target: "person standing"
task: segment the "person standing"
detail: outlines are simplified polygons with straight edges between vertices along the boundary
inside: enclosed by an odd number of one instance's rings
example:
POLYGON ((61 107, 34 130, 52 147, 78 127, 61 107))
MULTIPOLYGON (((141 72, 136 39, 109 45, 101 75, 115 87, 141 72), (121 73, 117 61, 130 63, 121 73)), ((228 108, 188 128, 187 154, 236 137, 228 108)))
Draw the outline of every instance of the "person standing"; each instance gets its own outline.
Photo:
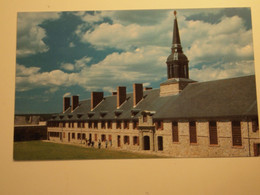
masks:
POLYGON ((98 143, 98 147, 100 150, 101 146, 101 141, 99 139, 98 143))

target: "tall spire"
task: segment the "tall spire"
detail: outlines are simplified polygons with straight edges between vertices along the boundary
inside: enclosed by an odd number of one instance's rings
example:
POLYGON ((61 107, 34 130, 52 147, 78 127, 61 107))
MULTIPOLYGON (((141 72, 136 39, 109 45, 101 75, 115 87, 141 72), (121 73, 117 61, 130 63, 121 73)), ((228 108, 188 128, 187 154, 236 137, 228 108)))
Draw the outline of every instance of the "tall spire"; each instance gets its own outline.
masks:
POLYGON ((174 11, 174 17, 173 34, 172 45, 171 49, 172 51, 170 55, 167 59, 167 65, 168 79, 175 78, 189 78, 188 65, 188 60, 187 58, 183 53, 180 38, 177 19, 177 13, 178 12, 174 11))
POLYGON ((174 12, 174 16, 175 16, 174 20, 173 31, 172 48, 172 52, 174 52, 176 48, 179 51, 177 52, 182 52, 182 50, 180 38, 178 26, 177 18, 176 14, 177 16, 177 12, 175 10, 174 12))

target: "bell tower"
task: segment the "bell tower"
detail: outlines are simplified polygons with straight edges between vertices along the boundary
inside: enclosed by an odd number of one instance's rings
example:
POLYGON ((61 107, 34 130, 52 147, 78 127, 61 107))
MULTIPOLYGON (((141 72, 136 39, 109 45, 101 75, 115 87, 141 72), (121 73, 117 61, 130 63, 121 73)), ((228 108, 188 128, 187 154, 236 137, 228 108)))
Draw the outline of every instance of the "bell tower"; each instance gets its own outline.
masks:
POLYGON ((187 57, 183 54, 180 37, 178 26, 177 17, 177 13, 178 12, 174 11, 174 16, 173 35, 171 51, 171 53, 167 59, 166 63, 167 65, 168 79, 175 78, 189 78, 188 65, 189 62, 187 57))
POLYGON ((189 78, 189 70, 188 63, 189 63, 188 59, 185 54, 184 54, 182 49, 179 31, 177 19, 177 13, 178 12, 174 11, 173 33, 171 52, 171 53, 168 57, 166 62, 167 66, 167 74, 168 80, 160 84, 160 96, 162 96, 175 95, 179 93, 190 83, 194 82, 196 82, 190 79, 189 78))

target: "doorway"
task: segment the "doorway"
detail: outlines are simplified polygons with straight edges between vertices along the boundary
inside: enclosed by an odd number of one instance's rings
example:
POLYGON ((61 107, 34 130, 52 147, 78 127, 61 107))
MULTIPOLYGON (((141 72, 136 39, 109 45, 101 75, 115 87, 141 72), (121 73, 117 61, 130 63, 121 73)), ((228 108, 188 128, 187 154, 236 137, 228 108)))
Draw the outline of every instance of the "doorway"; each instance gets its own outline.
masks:
POLYGON ((162 136, 158 136, 158 150, 161 151, 163 150, 163 137, 162 136))
POLYGON ((150 150, 150 137, 148 136, 144 136, 144 150, 150 150))

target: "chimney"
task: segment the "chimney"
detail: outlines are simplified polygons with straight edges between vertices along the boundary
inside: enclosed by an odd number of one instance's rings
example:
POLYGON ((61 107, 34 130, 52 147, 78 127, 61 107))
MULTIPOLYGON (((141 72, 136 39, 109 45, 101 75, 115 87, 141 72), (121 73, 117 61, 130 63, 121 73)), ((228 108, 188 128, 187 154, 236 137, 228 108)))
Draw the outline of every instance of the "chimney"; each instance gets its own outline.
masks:
POLYGON ((65 112, 70 106, 70 97, 63 97, 63 112, 65 112))
POLYGON ((91 92, 91 110, 93 110, 103 99, 103 92, 91 92))
POLYGON ((72 97, 72 102, 71 111, 74 111, 77 106, 78 108, 79 102, 79 96, 75 95, 73 96, 72 97))
POLYGON ((151 87, 146 87, 145 86, 144 91, 151 90, 153 88, 151 87))
POLYGON ((112 96, 117 95, 117 92, 112 92, 112 96))
POLYGON ((123 104, 121 103, 125 102, 126 98, 126 87, 124 86, 118 86, 117 89, 117 108, 118 108, 123 104))
POLYGON ((135 83, 134 85, 133 83, 133 104, 134 108, 142 99, 143 97, 143 86, 144 85, 135 83))

